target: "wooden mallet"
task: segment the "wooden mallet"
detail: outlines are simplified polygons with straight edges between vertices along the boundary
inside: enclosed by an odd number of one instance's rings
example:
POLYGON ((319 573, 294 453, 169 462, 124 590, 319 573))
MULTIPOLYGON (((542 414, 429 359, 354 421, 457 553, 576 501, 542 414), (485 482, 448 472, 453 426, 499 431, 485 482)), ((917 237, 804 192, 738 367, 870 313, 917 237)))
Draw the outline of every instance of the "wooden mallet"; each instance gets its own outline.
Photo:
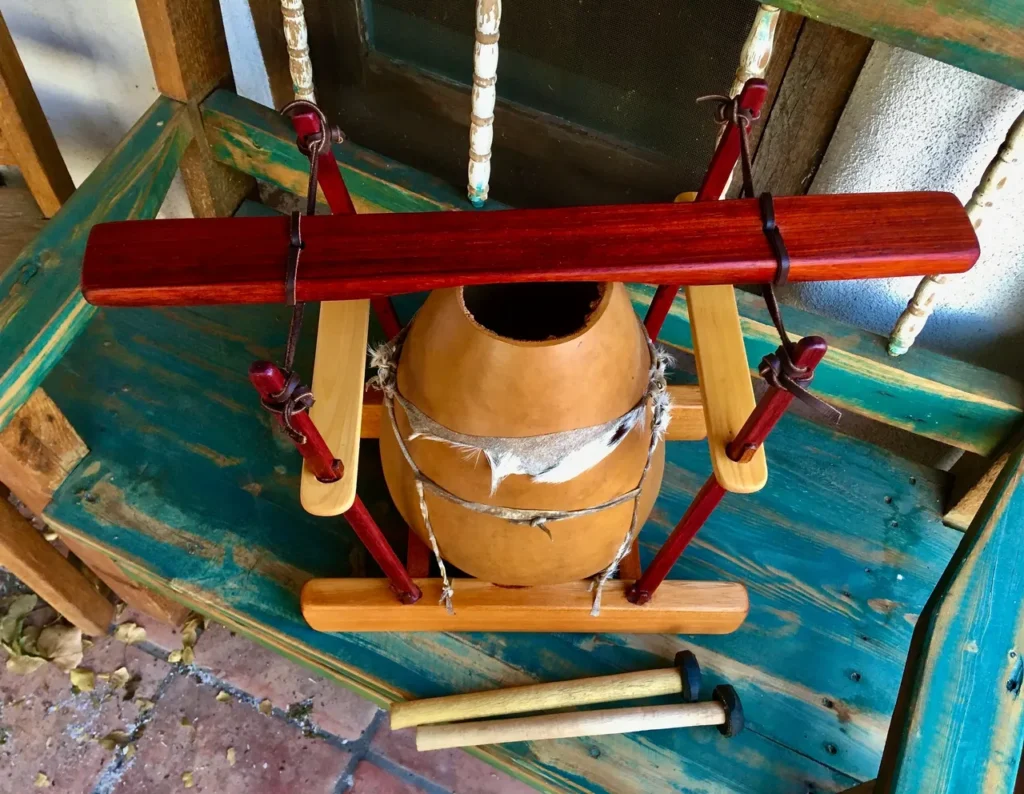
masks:
POLYGON ((421 751, 510 742, 542 740, 627 733, 641 731, 716 725, 724 736, 733 737, 743 729, 744 721, 741 703, 735 690, 730 685, 720 685, 713 691, 713 700, 701 702, 562 713, 508 719, 425 726, 417 729, 416 746, 421 751))
POLYGON ((685 703, 698 700, 701 684, 701 671, 696 658, 691 651, 681 651, 675 655, 674 667, 575 680, 522 686, 490 691, 395 703, 391 707, 391 728, 395 729, 439 723, 446 723, 483 717, 540 711, 619 700, 650 697, 680 693, 685 703))

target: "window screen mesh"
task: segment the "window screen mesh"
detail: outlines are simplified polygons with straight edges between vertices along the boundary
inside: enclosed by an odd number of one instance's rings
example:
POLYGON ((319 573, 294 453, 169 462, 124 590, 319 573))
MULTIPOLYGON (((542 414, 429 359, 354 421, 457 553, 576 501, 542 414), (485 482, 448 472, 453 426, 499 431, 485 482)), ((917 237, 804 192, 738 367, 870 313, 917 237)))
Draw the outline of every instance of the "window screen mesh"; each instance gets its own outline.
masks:
MULTIPOLYGON (((757 5, 749 0, 638 0, 628 3, 599 0, 506 0, 503 4, 497 89, 499 97, 550 114, 642 148, 679 158, 708 158, 715 131, 709 108, 694 106, 695 97, 729 91, 737 66, 740 49, 753 21, 757 5)), ((467 85, 471 83, 475 0, 365 0, 367 27, 371 47, 385 55, 467 85)))

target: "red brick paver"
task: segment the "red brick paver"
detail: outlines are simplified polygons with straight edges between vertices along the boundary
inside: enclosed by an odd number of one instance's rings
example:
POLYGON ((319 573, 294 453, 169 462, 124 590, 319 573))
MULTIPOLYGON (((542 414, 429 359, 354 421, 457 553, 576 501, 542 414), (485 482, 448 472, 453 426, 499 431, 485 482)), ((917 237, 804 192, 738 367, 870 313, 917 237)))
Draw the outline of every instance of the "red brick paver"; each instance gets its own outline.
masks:
POLYGON ((356 769, 351 787, 345 790, 345 794, 419 794, 425 790, 392 775, 367 761, 361 761, 356 769))
POLYGON ((371 744, 372 751, 427 779, 459 794, 535 794, 535 790, 463 751, 456 749, 420 752, 415 749, 415 729, 391 731, 387 724, 381 724, 371 744))
POLYGON ((304 736, 301 729, 280 719, 265 716, 250 705, 238 701, 220 702, 216 700, 217 688, 200 684, 189 676, 179 675, 161 696, 153 721, 138 744, 137 754, 113 790, 114 794, 161 794, 183 791, 183 773, 191 772, 194 791, 215 794, 292 794, 331 794, 346 768, 351 754, 321 739, 304 736), (235 748, 235 765, 231 765, 228 758, 228 748, 235 748))
POLYGON ((242 636, 233 634, 223 626, 211 624, 200 638, 195 650, 196 665, 222 681, 261 700, 269 699, 275 707, 287 711, 290 706, 309 703, 308 721, 326 732, 343 739, 357 739, 369 725, 377 711, 376 706, 341 686, 331 682, 242 636))

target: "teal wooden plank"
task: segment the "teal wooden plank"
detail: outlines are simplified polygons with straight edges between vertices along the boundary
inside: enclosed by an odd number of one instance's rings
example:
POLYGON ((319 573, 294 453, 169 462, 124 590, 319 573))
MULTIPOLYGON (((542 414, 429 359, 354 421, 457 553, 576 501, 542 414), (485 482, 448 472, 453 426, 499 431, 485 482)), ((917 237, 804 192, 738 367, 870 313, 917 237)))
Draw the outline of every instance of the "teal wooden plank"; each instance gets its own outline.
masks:
MULTIPOLYGON (((840 407, 905 430, 983 455, 989 455, 1010 435, 1024 417, 1024 384, 1016 380, 918 347, 896 360, 886 354, 886 338, 792 307, 782 307, 787 329, 795 336, 818 334, 826 337, 831 350, 816 370, 813 385, 815 393, 840 407)), ((759 296, 737 290, 737 297, 749 366, 755 372, 762 357, 779 346, 778 336, 759 296)), ((693 346, 685 300, 681 295, 674 304, 661 333, 662 340, 692 353, 693 346)), ((631 285, 631 296, 638 311, 645 311, 655 290, 649 286, 631 285)))
POLYGON ((1020 698, 1024 677, 1024 566, 1020 551, 1020 535, 1024 520, 1024 444, 1013 452, 929 599, 916 628, 875 792, 879 794, 982 791, 988 794, 1009 794, 1014 790, 1024 737, 1024 702, 1020 698))
POLYGON ((0 277, 0 430, 6 425, 92 316, 94 309, 84 302, 79 289, 80 269, 86 241, 93 224, 106 221, 154 217, 159 210, 185 147, 192 138, 182 105, 160 97, 115 149, 104 159, 55 216, 0 277))
MULTIPOLYGON (((824 398, 865 416, 983 455, 991 454, 1024 417, 1024 385, 1015 380, 918 348, 897 359, 887 356, 882 337, 796 309, 786 308, 787 322, 797 334, 822 333, 833 348, 815 376, 815 390, 824 398)), ((307 164, 294 146, 294 136, 279 115, 226 91, 218 91, 204 105, 204 121, 216 158, 256 177, 301 194, 305 191, 307 164)), ((435 179, 347 142, 335 149, 361 211, 417 211, 470 208, 463 192, 435 179)), ((739 299, 749 363, 754 370, 763 355, 779 345, 759 298, 740 292, 739 299)), ((685 301, 679 297, 661 335, 664 341, 692 351, 685 301)), ((635 286, 631 290, 639 312, 644 313, 654 291, 651 287, 635 286)), ((407 308, 419 303, 415 298, 398 302, 407 308)), ((488 209, 500 209, 503 205, 488 201, 488 209)))
MULTIPOLYGON (((305 195, 308 177, 308 161, 295 147, 295 134, 287 122, 277 112, 244 99, 229 91, 220 90, 213 93, 202 105, 204 127, 215 158, 243 172, 299 195, 305 195)), ((351 142, 347 142, 332 147, 359 212, 372 211, 411 212, 445 209, 473 209, 463 190, 457 190, 447 183, 351 142)), ((503 208, 499 202, 489 202, 487 210, 503 208)))
POLYGON ((781 0, 777 5, 787 10, 943 61, 968 71, 983 75, 1024 90, 1024 6, 1017 0, 891 0, 865 3, 860 0, 781 0))
MULTIPOLYGON (((288 442, 276 434, 244 375, 251 359, 280 357, 287 320, 287 307, 239 307, 214 309, 103 311, 44 384, 93 451, 55 496, 49 517, 77 529, 200 600, 347 675, 360 677, 383 698, 405 693, 426 696, 533 680, 551 680, 666 665, 679 647, 694 647, 712 680, 736 683, 747 706, 751 730, 730 744, 713 731, 654 734, 505 747, 496 757, 555 790, 605 792, 723 790, 754 792, 837 791, 875 775, 914 620, 961 536, 942 526, 939 512, 945 477, 791 416, 773 436, 769 486, 752 497, 729 495, 672 575, 676 577, 742 580, 750 587, 752 614, 740 632, 722 638, 619 635, 326 635, 308 629, 298 613, 298 588, 309 576, 374 574, 373 566, 342 520, 310 517, 298 507, 298 459, 288 442)), ((648 559, 711 469, 704 443, 670 444, 665 486, 642 536, 642 555, 648 559)), ((399 548, 405 535, 381 481, 375 444, 364 444, 360 494, 399 548)), ((309 338, 298 366, 309 367, 309 338)))

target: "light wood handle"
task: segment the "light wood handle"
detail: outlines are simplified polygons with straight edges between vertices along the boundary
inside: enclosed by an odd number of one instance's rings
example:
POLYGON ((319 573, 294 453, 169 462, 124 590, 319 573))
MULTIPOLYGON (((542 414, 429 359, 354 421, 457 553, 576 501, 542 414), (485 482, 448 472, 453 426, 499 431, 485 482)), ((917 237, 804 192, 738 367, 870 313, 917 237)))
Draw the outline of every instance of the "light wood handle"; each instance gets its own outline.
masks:
POLYGON ((726 724, 726 712, 722 704, 715 701, 697 703, 598 710, 586 712, 556 714, 468 723, 426 726, 417 729, 416 746, 420 751, 521 741, 530 741, 626 733, 641 731, 726 724))
POLYGON ((580 705, 681 693, 683 689, 680 668, 672 668, 617 674, 578 680, 528 685, 491 691, 465 694, 391 704, 391 728, 395 730, 408 727, 473 719, 490 716, 549 710, 580 705))

